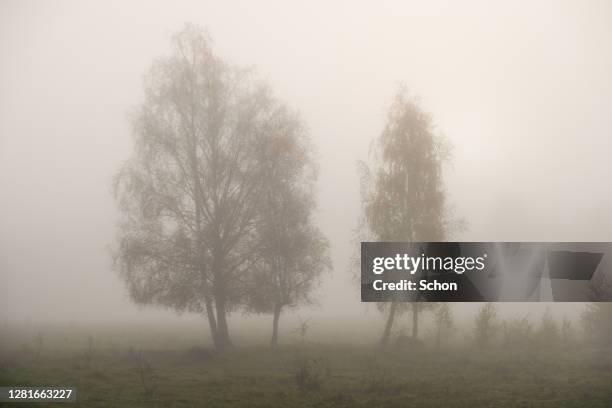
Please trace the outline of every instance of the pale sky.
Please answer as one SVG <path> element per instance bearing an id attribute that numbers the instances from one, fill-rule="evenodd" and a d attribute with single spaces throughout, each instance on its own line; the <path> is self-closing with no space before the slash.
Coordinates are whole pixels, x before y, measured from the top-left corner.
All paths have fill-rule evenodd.
<path id="1" fill-rule="evenodd" d="M 611 152 L 612 146 L 612 4 L 608 1 L 396 1 L 347 2 L 125 1 L 2 1 L 0 8 L 0 321 L 141 320 L 173 317 L 171 313 L 132 306 L 122 282 L 110 268 L 110 248 L 114 243 L 118 211 L 111 194 L 111 178 L 130 153 L 131 143 L 127 114 L 142 100 L 142 78 L 155 58 L 168 50 L 170 35 L 189 21 L 207 28 L 214 40 L 217 53 L 235 64 L 255 67 L 285 103 L 300 111 L 317 148 L 320 165 L 318 220 L 330 242 L 335 271 L 324 280 L 319 308 L 308 313 L 336 316 L 361 315 L 364 310 L 347 268 L 353 231 L 360 213 L 356 161 L 367 158 L 370 141 L 380 133 L 392 94 L 402 82 L 421 98 L 424 107 L 432 114 L 438 130 L 454 144 L 453 163 L 445 172 L 450 204 L 469 226 L 457 239 L 473 240 L 570 241 L 612 241 Z M 576 306 L 559 305 L 563 310 L 576 311 Z"/>

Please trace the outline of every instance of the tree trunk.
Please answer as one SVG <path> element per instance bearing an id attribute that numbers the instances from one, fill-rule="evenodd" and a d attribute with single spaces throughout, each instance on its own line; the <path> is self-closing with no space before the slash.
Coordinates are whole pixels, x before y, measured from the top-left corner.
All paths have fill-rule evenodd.
<path id="1" fill-rule="evenodd" d="M 220 294 L 215 297 L 217 320 L 217 350 L 222 351 L 233 347 L 229 334 L 227 319 L 226 306 L 225 298 L 224 294 Z"/>
<path id="2" fill-rule="evenodd" d="M 273 320 L 272 335 L 270 343 L 270 347 L 274 350 L 278 348 L 278 332 L 279 320 L 281 312 L 282 307 L 280 304 L 276 304 L 274 309 Z"/>
<path id="3" fill-rule="evenodd" d="M 218 340 L 218 336 L 217 325 L 213 303 L 209 296 L 205 296 L 205 306 L 207 318 L 209 325 L 211 336 L 215 349 L 219 349 Z"/>
<path id="4" fill-rule="evenodd" d="M 389 313 L 383 334 L 381 340 L 380 345 L 382 349 L 386 349 L 388 345 L 395 316 L 397 307 L 397 302 L 392 302 L 390 308 Z"/>
<path id="5" fill-rule="evenodd" d="M 217 330 L 217 351 L 223 351 L 233 347 L 233 345 L 230 338 L 227 320 L 227 296 L 225 279 L 220 246 L 220 239 L 217 238 L 214 243 L 212 268 L 213 276 L 213 296 L 216 310 Z M 217 236 L 220 234 L 214 234 Z"/>
<path id="6" fill-rule="evenodd" d="M 418 302 L 413 302 L 412 307 L 412 338 L 413 340 L 417 340 L 418 336 L 418 332 L 419 310 L 419 306 Z"/>

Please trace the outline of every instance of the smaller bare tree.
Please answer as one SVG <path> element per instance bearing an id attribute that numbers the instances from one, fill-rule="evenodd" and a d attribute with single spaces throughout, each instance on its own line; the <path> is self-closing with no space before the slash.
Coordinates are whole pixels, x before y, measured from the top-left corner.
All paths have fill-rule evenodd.
<path id="1" fill-rule="evenodd" d="M 594 345 L 608 347 L 612 345 L 612 303 L 602 302 L 592 303 L 587 304 L 586 308 L 583 312 L 581 318 L 586 338 L 590 342 Z"/>
<path id="2" fill-rule="evenodd" d="M 563 345 L 566 347 L 574 343 L 575 335 L 574 328 L 571 321 L 565 316 L 561 325 L 561 337 Z"/>
<path id="3" fill-rule="evenodd" d="M 381 133 L 373 142 L 370 166 L 364 163 L 360 165 L 361 181 L 361 194 L 363 217 L 360 223 L 361 234 L 374 241 L 439 242 L 447 240 L 452 230 L 448 215 L 442 168 L 449 158 L 449 146 L 445 138 L 437 133 L 431 116 L 422 107 L 417 99 L 410 96 L 405 88 L 401 87 L 394 97 L 388 112 L 385 125 Z M 412 311 L 412 343 L 417 339 L 420 313 L 433 307 L 421 301 L 420 294 L 414 292 L 413 296 L 400 296 L 388 302 L 377 302 L 377 309 L 386 316 L 380 345 L 383 349 L 388 346 L 393 327 L 399 315 L 408 310 Z"/>
<path id="4" fill-rule="evenodd" d="M 437 307 L 434 312 L 434 319 L 436 334 L 435 341 L 435 345 L 436 349 L 439 349 L 441 345 L 442 339 L 447 337 L 451 334 L 454 327 L 454 321 L 452 309 L 448 303 L 444 302 L 443 303 L 439 303 Z"/>
<path id="5" fill-rule="evenodd" d="M 551 313 L 550 309 L 547 308 L 542 317 L 541 323 L 537 335 L 538 345 L 543 348 L 549 348 L 557 346 L 559 344 L 560 336 L 560 331 L 559 327 L 557 323 L 554 319 Z"/>
<path id="6" fill-rule="evenodd" d="M 527 349 L 532 345 L 534 338 L 533 329 L 532 325 L 527 316 L 518 317 L 504 321 L 501 326 L 503 338 L 502 343 L 504 348 L 508 349 L 523 350 Z"/>
<path id="7" fill-rule="evenodd" d="M 475 318 L 475 341 L 477 346 L 482 349 L 490 347 L 498 328 L 497 318 L 498 314 L 496 306 L 492 303 L 486 303 L 480 307 Z"/>
<path id="8" fill-rule="evenodd" d="M 313 213 L 315 207 L 313 184 L 316 178 L 316 171 L 309 153 L 309 141 L 298 119 L 284 110 L 276 113 L 275 125 L 270 127 L 264 145 L 260 147 L 262 170 L 265 178 L 258 215 L 254 229 L 255 253 L 249 269 L 251 271 L 246 288 L 247 306 L 255 312 L 273 314 L 271 345 L 274 350 L 278 345 L 279 320 L 283 310 L 312 302 L 312 293 L 322 273 L 332 267 L 328 252 L 328 242 L 314 222 Z"/>

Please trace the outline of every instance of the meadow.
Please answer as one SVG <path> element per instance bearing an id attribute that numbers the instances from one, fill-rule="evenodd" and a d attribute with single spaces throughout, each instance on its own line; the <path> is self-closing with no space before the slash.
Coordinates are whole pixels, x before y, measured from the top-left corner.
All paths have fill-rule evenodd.
<path id="1" fill-rule="evenodd" d="M 94 338 L 80 339 L 77 346 L 67 337 L 65 347 L 53 346 L 40 337 L 18 347 L 4 347 L 0 356 L 0 384 L 10 386 L 73 386 L 77 388 L 78 401 L 67 406 L 84 407 L 428 407 L 612 407 L 612 355 L 609 350 L 583 347 L 517 350 L 479 350 L 467 344 L 457 344 L 438 349 L 424 343 L 396 342 L 384 353 L 372 344 L 320 343 L 297 337 L 274 352 L 260 345 L 249 344 L 220 355 L 205 347 L 189 344 L 195 340 L 195 333 L 173 332 L 176 344 L 162 348 L 154 341 L 143 348 L 126 346 L 126 342 L 113 343 Z M 66 403 L 37 403 L 30 406 L 66 407 Z M 150 339 L 161 336 L 152 331 L 138 334 Z M 22 402 L 5 406 L 29 406 Z"/>

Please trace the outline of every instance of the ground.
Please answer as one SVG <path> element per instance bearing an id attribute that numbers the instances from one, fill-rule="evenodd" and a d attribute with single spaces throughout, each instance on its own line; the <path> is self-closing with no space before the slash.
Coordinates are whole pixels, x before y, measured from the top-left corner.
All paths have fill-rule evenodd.
<path id="1" fill-rule="evenodd" d="M 0 385 L 38 386 L 43 385 L 74 386 L 78 389 L 78 402 L 69 406 L 82 407 L 427 407 L 601 407 L 612 408 L 612 356 L 605 350 L 589 350 L 510 352 L 501 350 L 479 351 L 469 347 L 438 352 L 422 346 L 393 348 L 385 353 L 377 352 L 376 347 L 295 343 L 274 353 L 263 347 L 238 348 L 223 355 L 212 354 L 208 349 L 196 347 L 184 350 L 155 350 L 113 349 L 38 353 L 30 349 L 3 353 L 0 362 Z M 66 404 L 40 404 L 35 407 L 51 406 L 66 407 Z M 22 404 L 5 404 L 20 407 L 28 405 Z"/>

